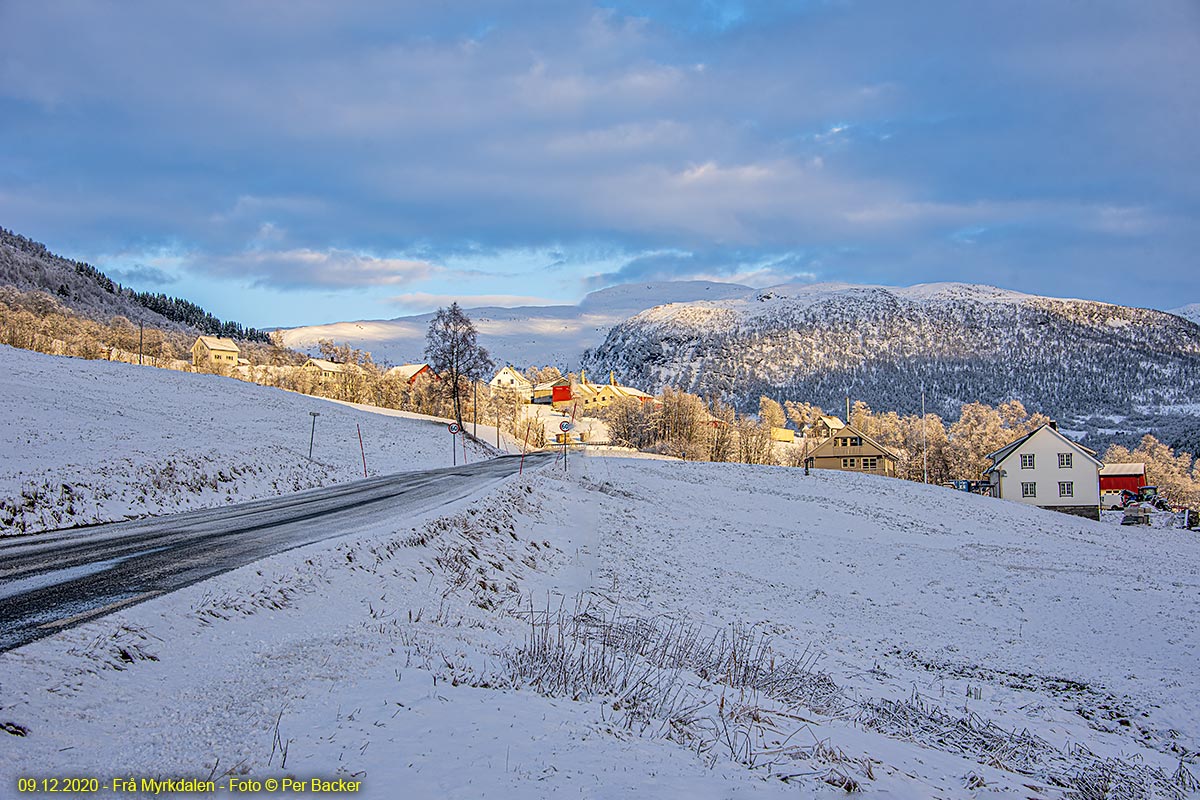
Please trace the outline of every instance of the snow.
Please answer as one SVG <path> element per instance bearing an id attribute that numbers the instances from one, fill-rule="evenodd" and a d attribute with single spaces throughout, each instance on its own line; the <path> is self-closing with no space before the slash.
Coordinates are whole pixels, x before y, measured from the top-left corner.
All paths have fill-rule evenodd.
<path id="1" fill-rule="evenodd" d="M 1195 775 L 1200 724 L 1200 538 L 1192 531 L 1093 522 L 1010 502 L 870 475 L 623 456 L 614 450 L 550 464 L 443 507 L 419 508 L 403 519 L 363 512 L 357 533 L 289 551 L 0 654 L 0 776 L 188 777 L 337 778 L 363 781 L 362 797 L 823 797 L 851 786 L 886 797 L 1067 796 L 1067 783 L 1082 773 L 1167 782 L 1181 763 Z M 0 350 L 6 369 L 4 475 L 35 469 L 67 474 L 97 497 L 118 497 L 190 447 L 212 460 L 254 457 L 287 470 L 301 450 L 289 441 L 317 407 L 330 434 L 370 420 L 375 439 L 393 444 L 367 453 L 379 470 L 444 465 L 445 430 L 425 420 L 391 416 L 215 378 Z M 329 435 L 321 480 L 353 478 L 358 452 Z M 242 436 L 226 437 L 227 426 L 178 424 L 197 408 L 228 416 Z M 239 484 L 238 497 L 279 488 L 258 477 Z M 165 489 L 158 511 L 199 501 Z M 22 452 L 11 446 L 21 424 L 31 433 Z M 103 412 L 122 411 L 121 439 Z M 120 458 L 97 450 L 107 432 Z"/>
<path id="2" fill-rule="evenodd" d="M 1194 752 L 1200 717 L 1197 681 L 1200 539 L 1183 531 L 1119 528 L 1012 503 L 874 476 L 660 460 L 588 457 L 507 482 L 486 495 L 406 520 L 379 520 L 354 537 L 295 550 L 0 655 L 4 691 L 0 719 L 29 729 L 2 742 L 0 770 L 7 774 L 159 775 L 338 776 L 364 780 L 364 797 L 549 797 L 566 792 L 591 797 L 692 797 L 829 796 L 828 779 L 853 778 L 865 792 L 894 797 L 969 797 L 972 775 L 986 782 L 985 793 L 1064 797 L 1038 770 L 1021 775 L 918 735 L 883 731 L 864 711 L 912 698 L 959 718 L 965 713 L 1032 736 L 1042 764 L 1074 763 L 1069 746 L 1080 743 L 1098 756 L 1173 773 L 1180 752 Z M 512 656 L 530 641 L 530 611 L 573 614 L 582 604 L 597 618 L 718 631 L 752 631 L 770 638 L 771 666 L 804 660 L 836 686 L 834 700 L 807 708 L 768 690 L 730 689 L 721 675 L 702 676 L 694 665 L 646 672 L 697 705 L 696 721 L 671 740 L 661 720 L 646 721 L 602 691 L 541 692 L 514 671 Z M 703 735 L 717 719 L 748 736 L 747 746 L 762 752 L 752 768 Z"/>
<path id="3" fill-rule="evenodd" d="M 1168 311 L 1171 313 L 1184 318 L 1196 324 L 1200 324 L 1200 303 L 1193 303 Z"/>
<path id="4" fill-rule="evenodd" d="M 0 535 L 30 532 L 231 503 L 282 494 L 363 477 L 358 431 L 360 426 L 370 476 L 450 464 L 449 437 L 440 421 L 360 406 L 355 407 L 226 378 L 110 362 L 57 357 L 0 346 L 0 517 Z M 311 410 L 319 413 L 311 463 L 307 455 L 312 423 Z M 495 431 L 480 425 L 482 436 Z M 472 444 L 473 458 L 482 452 Z"/>
<path id="5" fill-rule="evenodd" d="M 646 309 L 666 303 L 734 297 L 753 290 L 742 285 L 703 281 L 680 281 L 624 284 L 589 293 L 578 305 L 524 307 L 482 307 L 465 309 L 475 324 L 481 344 L 489 350 L 498 364 L 513 364 L 520 367 L 554 365 L 570 370 L 576 369 L 583 351 L 601 343 L 612 326 Z M 283 330 L 285 344 L 298 349 L 313 349 L 321 339 L 329 339 L 371 352 L 376 361 L 400 363 L 419 361 L 425 346 L 426 332 L 433 313 L 387 320 L 339 322 Z"/>

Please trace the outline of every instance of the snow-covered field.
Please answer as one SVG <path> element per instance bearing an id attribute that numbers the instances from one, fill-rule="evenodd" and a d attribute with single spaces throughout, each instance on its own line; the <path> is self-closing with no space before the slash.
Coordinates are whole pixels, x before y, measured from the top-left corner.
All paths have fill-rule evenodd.
<path id="1" fill-rule="evenodd" d="M 1200 539 L 1184 531 L 1118 528 L 996 500 L 872 476 L 591 456 L 510 480 L 485 496 L 414 519 L 381 521 L 358 537 L 301 548 L 0 655 L 0 727 L 18 735 L 0 737 L 0 775 L 54 774 L 266 779 L 332 777 L 361 780 L 363 797 L 670 797 L 833 796 L 851 788 L 891 797 L 1185 797 L 1194 794 L 1200 719 Z"/>
<path id="2" fill-rule="evenodd" d="M 451 464 L 450 439 L 444 427 L 424 417 L 356 407 L 210 375 L 192 374 L 112 362 L 63 358 L 0 346 L 0 536 L 225 504 L 281 494 L 363 477 L 363 460 L 356 426 L 360 426 L 370 476 Z M 313 419 L 308 412 L 319 412 L 311 462 L 307 456 Z M 468 457 L 482 457 L 481 451 L 471 445 Z"/>

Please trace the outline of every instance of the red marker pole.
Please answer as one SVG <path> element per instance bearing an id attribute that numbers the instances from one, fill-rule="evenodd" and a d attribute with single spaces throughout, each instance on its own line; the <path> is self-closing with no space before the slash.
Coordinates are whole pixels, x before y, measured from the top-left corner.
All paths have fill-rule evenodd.
<path id="1" fill-rule="evenodd" d="M 364 478 L 368 477 L 367 472 L 367 468 L 365 456 L 365 446 L 364 448 L 361 432 L 361 427 L 356 423 L 356 428 L 358 431 L 358 436 L 360 443 L 360 452 L 362 453 L 362 457 L 364 473 Z"/>

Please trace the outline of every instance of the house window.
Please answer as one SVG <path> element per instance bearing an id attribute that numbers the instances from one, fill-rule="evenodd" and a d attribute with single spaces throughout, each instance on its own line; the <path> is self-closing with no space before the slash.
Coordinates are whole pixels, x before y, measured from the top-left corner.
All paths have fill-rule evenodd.
<path id="1" fill-rule="evenodd" d="M 1073 466 L 1073 453 L 1058 453 L 1058 465 L 1060 469 L 1071 469 Z"/>
<path id="2" fill-rule="evenodd" d="M 862 460 L 862 470 L 876 470 L 878 465 L 878 461 L 877 457 L 864 457 Z"/>
<path id="3" fill-rule="evenodd" d="M 1073 482 L 1069 481 L 1060 481 L 1058 485 L 1059 487 L 1059 497 L 1073 497 Z"/>
<path id="4" fill-rule="evenodd" d="M 1022 498 L 1036 498 L 1036 482 L 1022 482 L 1021 486 L 1022 488 Z"/>
<path id="5" fill-rule="evenodd" d="M 1035 454 L 1021 454 L 1021 469 L 1035 469 Z"/>
<path id="6" fill-rule="evenodd" d="M 841 459 L 841 464 L 843 469 L 848 469 L 853 467 L 854 459 L 846 458 Z"/>

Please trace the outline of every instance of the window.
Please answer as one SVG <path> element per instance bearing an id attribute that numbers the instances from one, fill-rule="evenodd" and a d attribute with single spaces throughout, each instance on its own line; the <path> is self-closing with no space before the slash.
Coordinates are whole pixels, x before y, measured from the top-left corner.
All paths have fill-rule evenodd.
<path id="1" fill-rule="evenodd" d="M 1071 469 L 1073 466 L 1073 453 L 1058 453 L 1058 465 L 1060 469 Z"/>
<path id="2" fill-rule="evenodd" d="M 1073 497 L 1073 482 L 1069 481 L 1060 481 L 1058 485 L 1059 487 L 1059 497 Z"/>
<path id="3" fill-rule="evenodd" d="M 1021 469 L 1035 469 L 1035 454 L 1021 454 Z"/>
<path id="4" fill-rule="evenodd" d="M 862 460 L 862 470 L 876 470 L 878 465 L 878 461 L 877 457 L 864 457 Z"/>
<path id="5" fill-rule="evenodd" d="M 1021 486 L 1022 488 L 1022 498 L 1036 498 L 1036 482 L 1022 482 Z"/>
<path id="6" fill-rule="evenodd" d="M 859 447 L 862 446 L 862 439 L 858 436 L 847 438 L 847 446 Z"/>
<path id="7" fill-rule="evenodd" d="M 842 458 L 842 469 L 852 469 L 856 468 L 857 460 L 856 458 Z"/>

